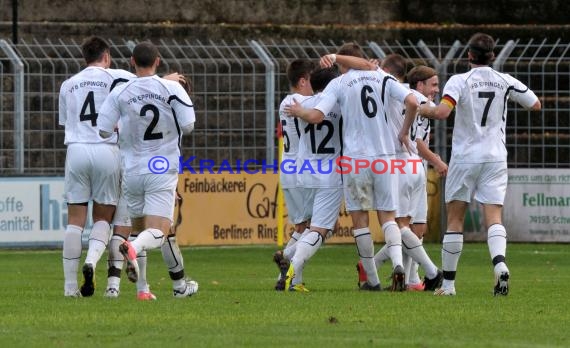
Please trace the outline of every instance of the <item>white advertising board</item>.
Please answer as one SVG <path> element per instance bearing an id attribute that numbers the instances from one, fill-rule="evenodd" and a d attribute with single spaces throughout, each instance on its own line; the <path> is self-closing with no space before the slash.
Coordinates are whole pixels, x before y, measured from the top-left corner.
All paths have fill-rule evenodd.
<path id="1" fill-rule="evenodd" d="M 566 169 L 509 169 L 509 178 L 503 213 L 503 221 L 506 228 L 509 241 L 526 242 L 570 242 L 570 170 Z M 485 241 L 488 236 L 484 226 L 482 209 L 478 204 L 472 203 L 466 217 L 464 236 L 466 240 L 474 240 Z"/>

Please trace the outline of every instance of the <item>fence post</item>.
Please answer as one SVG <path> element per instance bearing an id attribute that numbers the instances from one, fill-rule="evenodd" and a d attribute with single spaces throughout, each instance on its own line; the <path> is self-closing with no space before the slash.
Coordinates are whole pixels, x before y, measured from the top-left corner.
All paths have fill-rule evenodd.
<path id="1" fill-rule="evenodd" d="M 275 126 L 275 66 L 268 54 L 261 46 L 258 42 L 253 40 L 248 42 L 254 51 L 263 62 L 266 68 L 265 76 L 266 92 L 266 141 L 267 145 L 266 152 L 266 158 L 269 163 L 274 163 L 275 157 L 275 146 L 274 142 Z"/>
<path id="2" fill-rule="evenodd" d="M 11 63 L 14 68 L 14 147 L 14 163 L 16 172 L 20 174 L 24 174 L 24 64 L 6 40 L 0 40 L 0 48 L 6 55 L 10 59 Z"/>

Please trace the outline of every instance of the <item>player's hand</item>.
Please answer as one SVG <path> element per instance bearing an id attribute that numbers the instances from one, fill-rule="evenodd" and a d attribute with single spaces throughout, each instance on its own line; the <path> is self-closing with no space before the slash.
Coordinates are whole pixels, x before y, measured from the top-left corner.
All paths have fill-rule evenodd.
<path id="1" fill-rule="evenodd" d="M 409 135 L 407 131 L 408 130 L 403 130 L 399 132 L 398 138 L 403 148 L 411 155 L 410 147 L 409 146 L 410 142 Z"/>
<path id="2" fill-rule="evenodd" d="M 329 55 L 322 56 L 320 59 L 319 63 L 321 68 L 329 68 L 333 66 L 335 64 L 336 60 L 336 54 L 327 54 Z"/>
<path id="3" fill-rule="evenodd" d="M 435 164 L 434 168 L 438 174 L 438 175 L 442 177 L 446 177 L 448 171 L 448 167 L 444 162 L 440 160 Z"/>
<path id="4" fill-rule="evenodd" d="M 381 61 L 378 59 L 369 59 L 369 62 L 375 65 L 375 66 L 377 70 L 380 66 Z"/>
<path id="5" fill-rule="evenodd" d="M 301 105 L 297 100 L 293 98 L 293 103 L 284 107 L 284 111 L 288 116 L 295 117 L 299 117 L 303 109 Z"/>
<path id="6" fill-rule="evenodd" d="M 163 78 L 166 79 L 173 81 L 178 82 L 182 84 L 187 84 L 185 76 L 176 72 L 173 73 L 164 76 Z"/>

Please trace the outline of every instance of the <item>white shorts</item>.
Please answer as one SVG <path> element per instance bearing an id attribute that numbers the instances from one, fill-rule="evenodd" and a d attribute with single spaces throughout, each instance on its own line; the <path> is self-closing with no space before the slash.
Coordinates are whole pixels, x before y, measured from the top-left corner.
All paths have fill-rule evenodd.
<path id="1" fill-rule="evenodd" d="M 454 163 L 453 158 L 450 163 L 445 188 L 445 199 L 446 203 L 457 200 L 458 201 L 470 202 L 473 196 L 479 202 L 485 204 L 494 204 L 503 205 L 506 192 L 508 179 L 507 166 L 507 162 L 468 163 Z"/>
<path id="2" fill-rule="evenodd" d="M 173 221 L 173 217 L 176 193 L 175 192 L 178 181 L 178 173 L 166 173 L 164 174 L 150 174 L 127 176 L 123 177 L 124 191 L 130 217 L 135 218 L 151 215 L 164 217 Z"/>
<path id="3" fill-rule="evenodd" d="M 426 223 L 427 219 L 427 184 L 425 172 L 423 166 L 419 166 L 414 175 L 412 165 L 410 162 L 404 167 L 405 173 L 398 175 L 399 196 L 398 208 L 396 213 L 396 217 L 412 217 L 412 223 Z"/>
<path id="4" fill-rule="evenodd" d="M 310 188 L 307 190 L 313 190 L 314 192 L 313 214 L 311 220 L 311 226 L 332 230 L 335 226 L 339 216 L 340 207 L 342 202 L 342 188 Z"/>
<path id="5" fill-rule="evenodd" d="M 289 219 L 292 224 L 298 224 L 311 219 L 314 197 L 314 193 L 311 189 L 301 188 L 284 188 L 283 191 Z"/>
<path id="6" fill-rule="evenodd" d="M 131 222 L 127 205 L 127 202 L 124 193 L 121 192 L 118 203 L 116 207 L 115 213 L 113 219 L 112 224 L 118 226 L 131 227 Z"/>
<path id="7" fill-rule="evenodd" d="M 395 211 L 398 206 L 398 175 L 392 174 L 388 171 L 383 174 L 374 173 L 370 167 L 360 169 L 357 174 L 355 169 L 354 158 L 351 161 L 352 170 L 347 174 L 343 174 L 343 180 L 346 211 L 368 210 L 391 211 Z M 385 155 L 382 159 L 388 162 L 393 158 Z M 375 160 L 371 158 L 370 162 Z"/>
<path id="8" fill-rule="evenodd" d="M 116 205 L 119 199 L 121 173 L 120 166 L 120 157 L 118 145 L 113 144 L 91 144 L 76 143 L 68 145 L 65 166 L 65 180 L 64 184 L 65 198 L 68 204 L 86 203 L 91 200 L 99 204 L 110 205 Z"/>

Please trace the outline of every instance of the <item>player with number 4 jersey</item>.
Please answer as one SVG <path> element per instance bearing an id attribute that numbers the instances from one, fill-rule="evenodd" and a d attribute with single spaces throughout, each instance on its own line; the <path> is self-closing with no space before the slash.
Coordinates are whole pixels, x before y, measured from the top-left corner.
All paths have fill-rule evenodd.
<path id="1" fill-rule="evenodd" d="M 92 296 L 95 288 L 94 274 L 96 265 L 107 245 L 111 232 L 110 225 L 119 197 L 121 171 L 116 132 L 112 132 L 110 137 L 106 139 L 99 136 L 97 127 L 99 109 L 106 97 L 115 86 L 134 77 L 134 75 L 124 70 L 109 69 L 111 62 L 110 49 L 107 43 L 100 37 L 90 37 L 83 42 L 81 48 L 87 67 L 62 83 L 59 96 L 59 124 L 65 127 L 65 138 L 64 142 L 67 147 L 65 167 L 65 197 L 68 207 L 68 223 L 65 230 L 63 246 L 64 292 L 66 297 Z M 94 223 L 89 237 L 89 247 L 83 268 L 84 282 L 78 289 L 77 276 L 82 249 L 81 236 L 87 219 L 87 206 L 89 201 L 93 202 L 92 218 Z"/>

